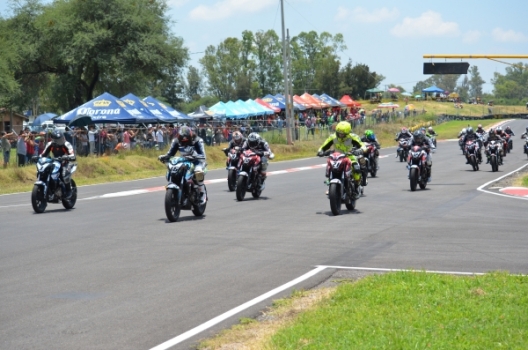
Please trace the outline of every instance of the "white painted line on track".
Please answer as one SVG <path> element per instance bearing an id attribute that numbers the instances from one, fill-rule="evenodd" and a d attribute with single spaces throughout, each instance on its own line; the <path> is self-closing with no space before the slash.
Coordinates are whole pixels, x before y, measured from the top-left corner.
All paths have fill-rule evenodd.
<path id="1" fill-rule="evenodd" d="M 184 341 L 197 334 L 227 319 L 232 316 L 273 296 L 315 275 L 327 267 L 318 267 L 297 278 L 254 299 L 247 302 L 224 313 L 184 333 L 161 344 L 150 349 L 151 350 L 165 350 Z"/>
<path id="2" fill-rule="evenodd" d="M 277 294 L 309 278 L 314 276 L 323 270 L 330 269 L 357 270 L 379 272 L 422 272 L 436 274 L 445 274 L 470 276 L 483 275 L 486 273 L 450 271 L 422 270 L 400 269 L 376 268 L 318 265 L 316 268 L 301 276 L 252 300 L 249 301 L 222 314 L 188 331 L 150 349 L 151 350 L 166 350 L 206 330 L 244 310 Z M 518 275 L 522 277 L 527 275 Z"/>
<path id="3" fill-rule="evenodd" d="M 528 164 L 525 164 L 519 168 L 508 173 L 500 177 L 490 181 L 484 184 L 477 188 L 477 190 L 486 193 L 504 197 L 523 200 L 528 200 L 528 198 L 526 197 L 522 197 L 493 192 L 488 190 L 484 189 L 485 187 L 510 175 L 521 170 L 522 169 L 528 166 Z"/>

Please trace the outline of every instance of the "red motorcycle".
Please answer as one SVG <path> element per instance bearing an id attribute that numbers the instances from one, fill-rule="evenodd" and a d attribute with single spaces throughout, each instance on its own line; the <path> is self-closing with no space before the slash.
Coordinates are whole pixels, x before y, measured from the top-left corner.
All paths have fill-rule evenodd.
<path id="1" fill-rule="evenodd" d="M 479 154 L 479 144 L 477 141 L 473 140 L 467 140 L 465 146 L 465 154 L 467 159 L 472 166 L 474 171 L 478 171 L 479 169 L 479 161 L 480 163 Z"/>
<path id="2" fill-rule="evenodd" d="M 367 149 L 367 162 L 368 170 L 370 173 L 371 177 L 376 177 L 378 166 L 378 152 L 374 143 L 366 143 Z"/>
<path id="3" fill-rule="evenodd" d="M 341 215 L 341 206 L 343 202 L 348 210 L 354 210 L 356 205 L 356 200 L 359 198 L 363 188 L 356 189 L 355 182 L 345 173 L 351 170 L 346 168 L 351 166 L 351 163 L 346 154 L 336 151 L 327 151 L 323 154 L 328 157 L 327 166 L 330 170 L 328 198 L 329 198 L 331 211 L 335 215 Z"/>
<path id="4" fill-rule="evenodd" d="M 238 201 L 243 201 L 245 196 L 246 192 L 251 192 L 254 198 L 259 198 L 263 189 L 262 183 L 263 181 L 260 171 L 261 165 L 261 156 L 254 151 L 250 149 L 244 151 L 240 154 L 240 158 L 238 166 L 239 170 L 236 183 L 236 197 Z"/>
<path id="5" fill-rule="evenodd" d="M 502 135 L 504 139 L 503 154 L 504 158 L 506 155 L 506 153 L 510 153 L 511 150 L 513 146 L 513 142 L 511 139 L 511 135 L 504 132 L 503 131 L 503 135 Z"/>
<path id="6" fill-rule="evenodd" d="M 429 175 L 426 164 L 427 158 L 427 152 L 421 147 L 416 145 L 411 148 L 411 151 L 409 152 L 408 163 L 409 173 L 410 187 L 411 191 L 415 191 L 418 185 L 421 189 L 425 189 Z"/>
<path id="7" fill-rule="evenodd" d="M 397 153 L 401 162 L 408 158 L 409 151 L 410 147 L 410 140 L 406 139 L 401 139 L 397 142 L 399 142 L 399 146 L 397 150 Z"/>
<path id="8" fill-rule="evenodd" d="M 239 162 L 241 151 L 240 147 L 236 146 L 237 147 L 233 147 L 228 153 L 227 148 L 224 148 L 223 150 L 227 157 L 226 164 L 226 168 L 228 172 L 227 181 L 229 191 L 235 191 L 237 186 L 237 175 Z"/>

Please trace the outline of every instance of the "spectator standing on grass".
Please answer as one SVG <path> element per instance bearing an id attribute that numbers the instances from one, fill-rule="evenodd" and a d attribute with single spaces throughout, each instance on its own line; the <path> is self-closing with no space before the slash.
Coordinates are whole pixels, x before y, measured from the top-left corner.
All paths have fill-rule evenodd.
<path id="1" fill-rule="evenodd" d="M 83 156 L 87 156 L 89 154 L 89 150 L 88 147 L 89 147 L 87 131 L 81 129 L 80 132 L 79 137 L 81 145 L 82 153 L 81 155 Z"/>
<path id="2" fill-rule="evenodd" d="M 160 124 L 158 126 L 155 136 L 156 134 L 156 140 L 158 147 L 159 150 L 163 149 L 164 145 L 164 137 L 163 130 Z"/>
<path id="3" fill-rule="evenodd" d="M 90 125 L 89 127 L 88 134 L 89 150 L 89 154 L 94 154 L 96 153 L 95 140 L 95 135 L 97 132 L 95 129 L 94 125 Z"/>
<path id="4" fill-rule="evenodd" d="M 18 134 L 17 146 L 17 150 L 18 166 L 20 167 L 25 165 L 26 160 L 27 148 L 25 140 L 25 135 L 22 129 L 19 136 Z"/>
<path id="5" fill-rule="evenodd" d="M 26 164 L 29 163 L 31 158 L 34 154 L 35 148 L 34 135 L 33 135 L 30 133 L 25 134 L 27 135 L 25 139 L 26 145 L 26 158 L 25 162 Z"/>
<path id="6" fill-rule="evenodd" d="M 8 165 L 10 160 L 11 147 L 10 138 L 15 134 L 13 133 L 6 133 L 5 131 L 1 131 L 3 132 L 0 132 L 0 148 L 2 149 L 3 157 L 3 168 L 7 168 Z"/>

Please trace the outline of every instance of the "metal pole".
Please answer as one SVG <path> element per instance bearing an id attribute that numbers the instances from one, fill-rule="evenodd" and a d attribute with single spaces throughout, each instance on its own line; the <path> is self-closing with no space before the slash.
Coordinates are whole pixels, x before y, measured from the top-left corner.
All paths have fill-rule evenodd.
<path id="1" fill-rule="evenodd" d="M 287 137 L 287 144 L 290 145 L 292 144 L 291 130 L 291 118 L 289 104 L 288 90 L 289 85 L 288 80 L 287 51 L 285 31 L 284 16 L 284 11 L 283 0 L 281 0 L 281 11 L 282 31 L 283 53 L 283 68 L 284 90 L 284 94 L 286 103 L 285 110 L 285 118 L 287 125 L 286 131 Z"/>
<path id="2" fill-rule="evenodd" d="M 289 29 L 287 29 L 286 51 L 288 82 L 288 105 L 289 109 L 290 123 L 293 127 L 293 132 L 296 136 L 298 132 L 295 123 L 295 118 L 293 104 L 293 91 L 292 84 L 291 67 L 290 44 Z"/>

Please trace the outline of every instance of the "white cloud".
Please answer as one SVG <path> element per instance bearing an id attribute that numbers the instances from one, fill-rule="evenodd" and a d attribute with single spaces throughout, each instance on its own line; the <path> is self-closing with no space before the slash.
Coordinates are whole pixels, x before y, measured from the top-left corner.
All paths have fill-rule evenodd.
<path id="1" fill-rule="evenodd" d="M 381 22 L 394 19 L 399 16 L 399 11 L 394 8 L 391 10 L 384 7 L 380 9 L 376 9 L 369 12 L 367 9 L 361 7 L 357 7 L 351 10 L 350 10 L 342 6 L 338 7 L 338 12 L 334 19 L 339 20 L 352 20 L 356 22 L 369 23 L 374 23 Z"/>
<path id="2" fill-rule="evenodd" d="M 463 37 L 463 42 L 468 43 L 474 43 L 478 41 L 482 35 L 482 34 L 480 31 L 476 30 L 470 30 L 465 33 Z"/>
<path id="3" fill-rule="evenodd" d="M 492 36 L 496 41 L 505 42 L 523 42 L 527 40 L 527 37 L 521 32 L 516 32 L 512 30 L 503 30 L 502 28 L 498 27 L 499 28 L 495 28 L 492 32 Z"/>
<path id="4" fill-rule="evenodd" d="M 168 6 L 172 8 L 178 8 L 186 4 L 190 0 L 168 0 L 167 3 Z"/>
<path id="5" fill-rule="evenodd" d="M 277 6 L 277 0 L 222 0 L 210 6 L 202 5 L 198 6 L 192 10 L 189 15 L 192 20 L 200 20 L 211 21 L 225 19 L 238 14 L 251 13 L 258 12 L 268 7 Z"/>
<path id="6" fill-rule="evenodd" d="M 438 37 L 443 36 L 458 36 L 460 32 L 458 24 L 454 22 L 444 22 L 440 13 L 429 11 L 423 13 L 420 17 L 414 18 L 405 17 L 401 24 L 397 25 L 391 29 L 391 34 L 397 37 L 427 37 L 434 36 Z"/>

